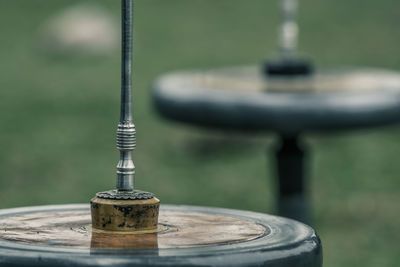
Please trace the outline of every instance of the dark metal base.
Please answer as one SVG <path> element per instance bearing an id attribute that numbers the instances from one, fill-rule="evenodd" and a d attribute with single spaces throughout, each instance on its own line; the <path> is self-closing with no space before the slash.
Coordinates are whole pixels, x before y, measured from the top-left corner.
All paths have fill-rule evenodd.
<path id="1" fill-rule="evenodd" d="M 229 266 L 318 267 L 322 266 L 322 249 L 320 240 L 312 228 L 301 223 L 289 219 L 253 212 L 225 209 L 189 206 L 162 205 L 160 211 L 161 221 L 170 221 L 169 229 L 173 229 L 174 221 L 181 225 L 180 231 L 138 236 L 134 235 L 120 238 L 136 239 L 140 244 L 158 242 L 158 246 L 148 246 L 149 249 L 110 249 L 106 246 L 99 246 L 98 242 L 93 243 L 93 238 L 99 241 L 109 242 L 111 238 L 102 239 L 99 233 L 90 232 L 86 226 L 90 224 L 89 205 L 61 205 L 55 206 L 31 207 L 16 209 L 0 210 L 0 227 L 4 227 L 6 219 L 13 228 L 9 231 L 21 230 L 30 233 L 27 237 L 28 242 L 21 240 L 15 240 L 15 235 L 5 234 L 0 234 L 0 265 L 5 266 Z M 88 245 L 76 245 L 76 238 L 69 238 L 71 246 L 65 246 L 66 241 L 49 238 L 49 232 L 41 233 L 39 229 L 26 228 L 26 223 L 47 218 L 50 214 L 57 217 L 60 222 L 66 220 L 63 225 L 57 222 L 50 222 L 58 229 L 63 229 L 64 233 L 73 232 L 73 236 L 80 236 Z M 215 241 L 215 235 L 208 234 L 210 229 L 225 232 L 229 229 L 237 229 L 223 238 L 232 238 L 238 230 L 246 232 L 249 227 L 243 226 L 249 223 L 256 226 L 265 227 L 266 233 L 250 240 L 222 243 Z M 162 242 L 173 244 L 170 240 L 188 230 L 188 226 L 190 230 L 188 234 L 192 241 L 197 242 L 199 236 L 204 236 L 212 242 L 193 246 L 183 246 L 181 241 L 172 246 L 163 249 Z M 195 227 L 199 217 L 207 219 L 202 221 L 203 228 Z M 55 237 L 64 235 L 58 231 L 51 231 Z M 37 243 L 36 235 L 43 236 L 42 243 Z M 69 214 L 76 214 L 74 218 L 69 216 L 61 217 L 65 212 Z M 191 219 L 184 223 L 180 223 L 181 219 L 186 220 L 187 215 Z M 72 224 L 71 229 L 66 227 L 65 223 Z M 26 216 L 15 220 L 15 216 Z M 110 241 L 118 241 L 118 238 Z M 0 229 L 4 233 L 5 229 Z"/>
<path id="2" fill-rule="evenodd" d="M 270 77 L 273 76 L 287 77 L 312 75 L 314 68 L 312 62 L 309 60 L 298 58 L 288 60 L 284 60 L 268 61 L 266 62 L 264 71 L 266 75 Z"/>

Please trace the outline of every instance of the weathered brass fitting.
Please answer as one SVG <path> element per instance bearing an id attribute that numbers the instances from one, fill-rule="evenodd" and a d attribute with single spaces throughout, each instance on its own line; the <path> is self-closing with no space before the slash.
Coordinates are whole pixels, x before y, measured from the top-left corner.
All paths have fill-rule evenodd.
<path id="1" fill-rule="evenodd" d="M 155 197 L 148 199 L 123 200 L 117 199 L 107 199 L 96 197 L 90 200 L 91 206 L 92 226 L 94 230 L 121 232 L 141 232 L 145 233 L 154 232 L 158 229 L 159 200 Z"/>

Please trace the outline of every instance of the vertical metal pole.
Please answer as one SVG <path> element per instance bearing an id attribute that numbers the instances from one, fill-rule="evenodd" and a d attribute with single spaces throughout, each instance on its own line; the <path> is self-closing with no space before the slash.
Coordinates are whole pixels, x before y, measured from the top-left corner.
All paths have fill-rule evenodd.
<path id="1" fill-rule="evenodd" d="M 136 145 L 136 131 L 133 123 L 132 108 L 132 52 L 133 18 L 133 0 L 121 0 L 121 9 L 122 17 L 121 21 L 122 31 L 122 55 L 121 78 L 121 106 L 120 121 L 117 130 L 117 147 L 120 152 L 120 159 L 117 166 L 117 179 L 116 186 L 118 191 L 132 191 L 134 188 L 134 181 L 135 167 L 132 158 L 132 152 Z"/>
<path id="2" fill-rule="evenodd" d="M 298 220 L 305 223 L 310 223 L 310 214 L 309 201 L 307 191 L 307 178 L 306 167 L 307 155 L 306 150 L 299 145 L 299 136 L 295 135 L 291 136 L 285 136 L 281 135 L 281 147 L 276 151 L 278 186 L 278 214 L 282 216 Z"/>
<path id="3" fill-rule="evenodd" d="M 298 40 L 298 25 L 296 21 L 297 14 L 298 8 L 298 0 L 280 0 L 281 4 L 281 24 L 279 30 L 279 46 L 282 60 L 290 60 L 295 56 L 297 48 Z"/>

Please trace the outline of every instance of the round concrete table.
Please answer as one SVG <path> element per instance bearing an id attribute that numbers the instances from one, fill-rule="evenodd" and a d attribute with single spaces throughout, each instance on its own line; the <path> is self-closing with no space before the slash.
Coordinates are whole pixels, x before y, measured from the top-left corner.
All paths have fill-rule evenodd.
<path id="1" fill-rule="evenodd" d="M 236 67 L 199 71 L 184 71 L 167 74 L 159 78 L 154 84 L 153 97 L 156 108 L 163 117 L 199 126 L 246 131 L 275 131 L 281 136 L 281 146 L 276 153 L 278 177 L 278 214 L 305 222 L 309 222 L 309 207 L 306 193 L 304 162 L 307 155 L 299 143 L 299 135 L 304 132 L 316 131 L 320 132 L 372 127 L 399 122 L 400 118 L 400 74 L 393 71 L 368 68 L 346 68 L 321 71 L 309 76 L 280 76 L 267 78 L 258 67 Z"/>
<path id="2" fill-rule="evenodd" d="M 67 205 L 45 206 L 0 210 L 0 265 L 9 266 L 281 266 L 302 266 L 317 267 L 322 266 L 322 252 L 320 240 L 311 227 L 289 219 L 259 213 L 226 209 L 186 206 L 161 205 L 158 233 L 138 234 L 128 234 L 103 232 L 91 229 L 90 210 L 89 205 Z"/>

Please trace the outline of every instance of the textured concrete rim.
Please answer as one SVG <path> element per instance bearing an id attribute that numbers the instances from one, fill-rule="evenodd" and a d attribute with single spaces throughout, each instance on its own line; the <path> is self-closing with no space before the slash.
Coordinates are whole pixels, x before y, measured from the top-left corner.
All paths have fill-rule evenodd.
<path id="1" fill-rule="evenodd" d="M 318 73 L 322 75 L 334 72 L 339 77 L 349 71 L 362 72 L 374 72 L 395 78 L 394 84 L 386 83 L 380 88 L 364 90 L 348 90 L 339 87 L 337 91 L 297 92 L 257 92 L 220 90 L 220 88 L 208 88 L 197 86 L 191 81 L 195 76 L 210 73 L 214 75 L 224 75 L 230 71 L 240 73 L 241 68 L 246 69 L 250 67 L 232 67 L 203 71 L 179 71 L 163 75 L 153 84 L 153 98 L 155 106 L 161 115 L 167 118 L 199 126 L 241 130 L 270 130 L 280 132 L 294 133 L 308 131 L 340 130 L 378 126 L 396 123 L 400 121 L 400 81 L 400 73 L 388 70 L 369 68 L 340 68 L 336 70 L 325 70 Z M 253 68 L 256 75 L 257 68 Z"/>
<path id="2" fill-rule="evenodd" d="M 241 243 L 224 245 L 216 245 L 193 248 L 174 248 L 150 250 L 108 250 L 53 248 L 19 244 L 4 240 L 0 241 L 0 263 L 31 264 L 43 265 L 66 264 L 85 266 L 100 265 L 124 266 L 129 264 L 152 265 L 187 265 L 192 266 L 205 264 L 212 265 L 226 265 L 229 261 L 229 265 L 248 265 L 264 263 L 268 266 L 280 266 L 275 264 L 290 261 L 295 267 L 299 260 L 311 264 L 305 266 L 318 266 L 322 259 L 321 245 L 319 239 L 311 228 L 301 223 L 288 219 L 270 215 L 246 211 L 241 211 L 228 209 L 187 206 L 162 205 L 160 209 L 180 211 L 186 209 L 191 211 L 212 214 L 217 214 L 252 220 L 270 228 L 271 234 L 251 241 Z M 89 205 L 83 204 L 76 205 L 42 206 L 0 210 L 0 217 L 34 212 L 89 209 Z"/>

